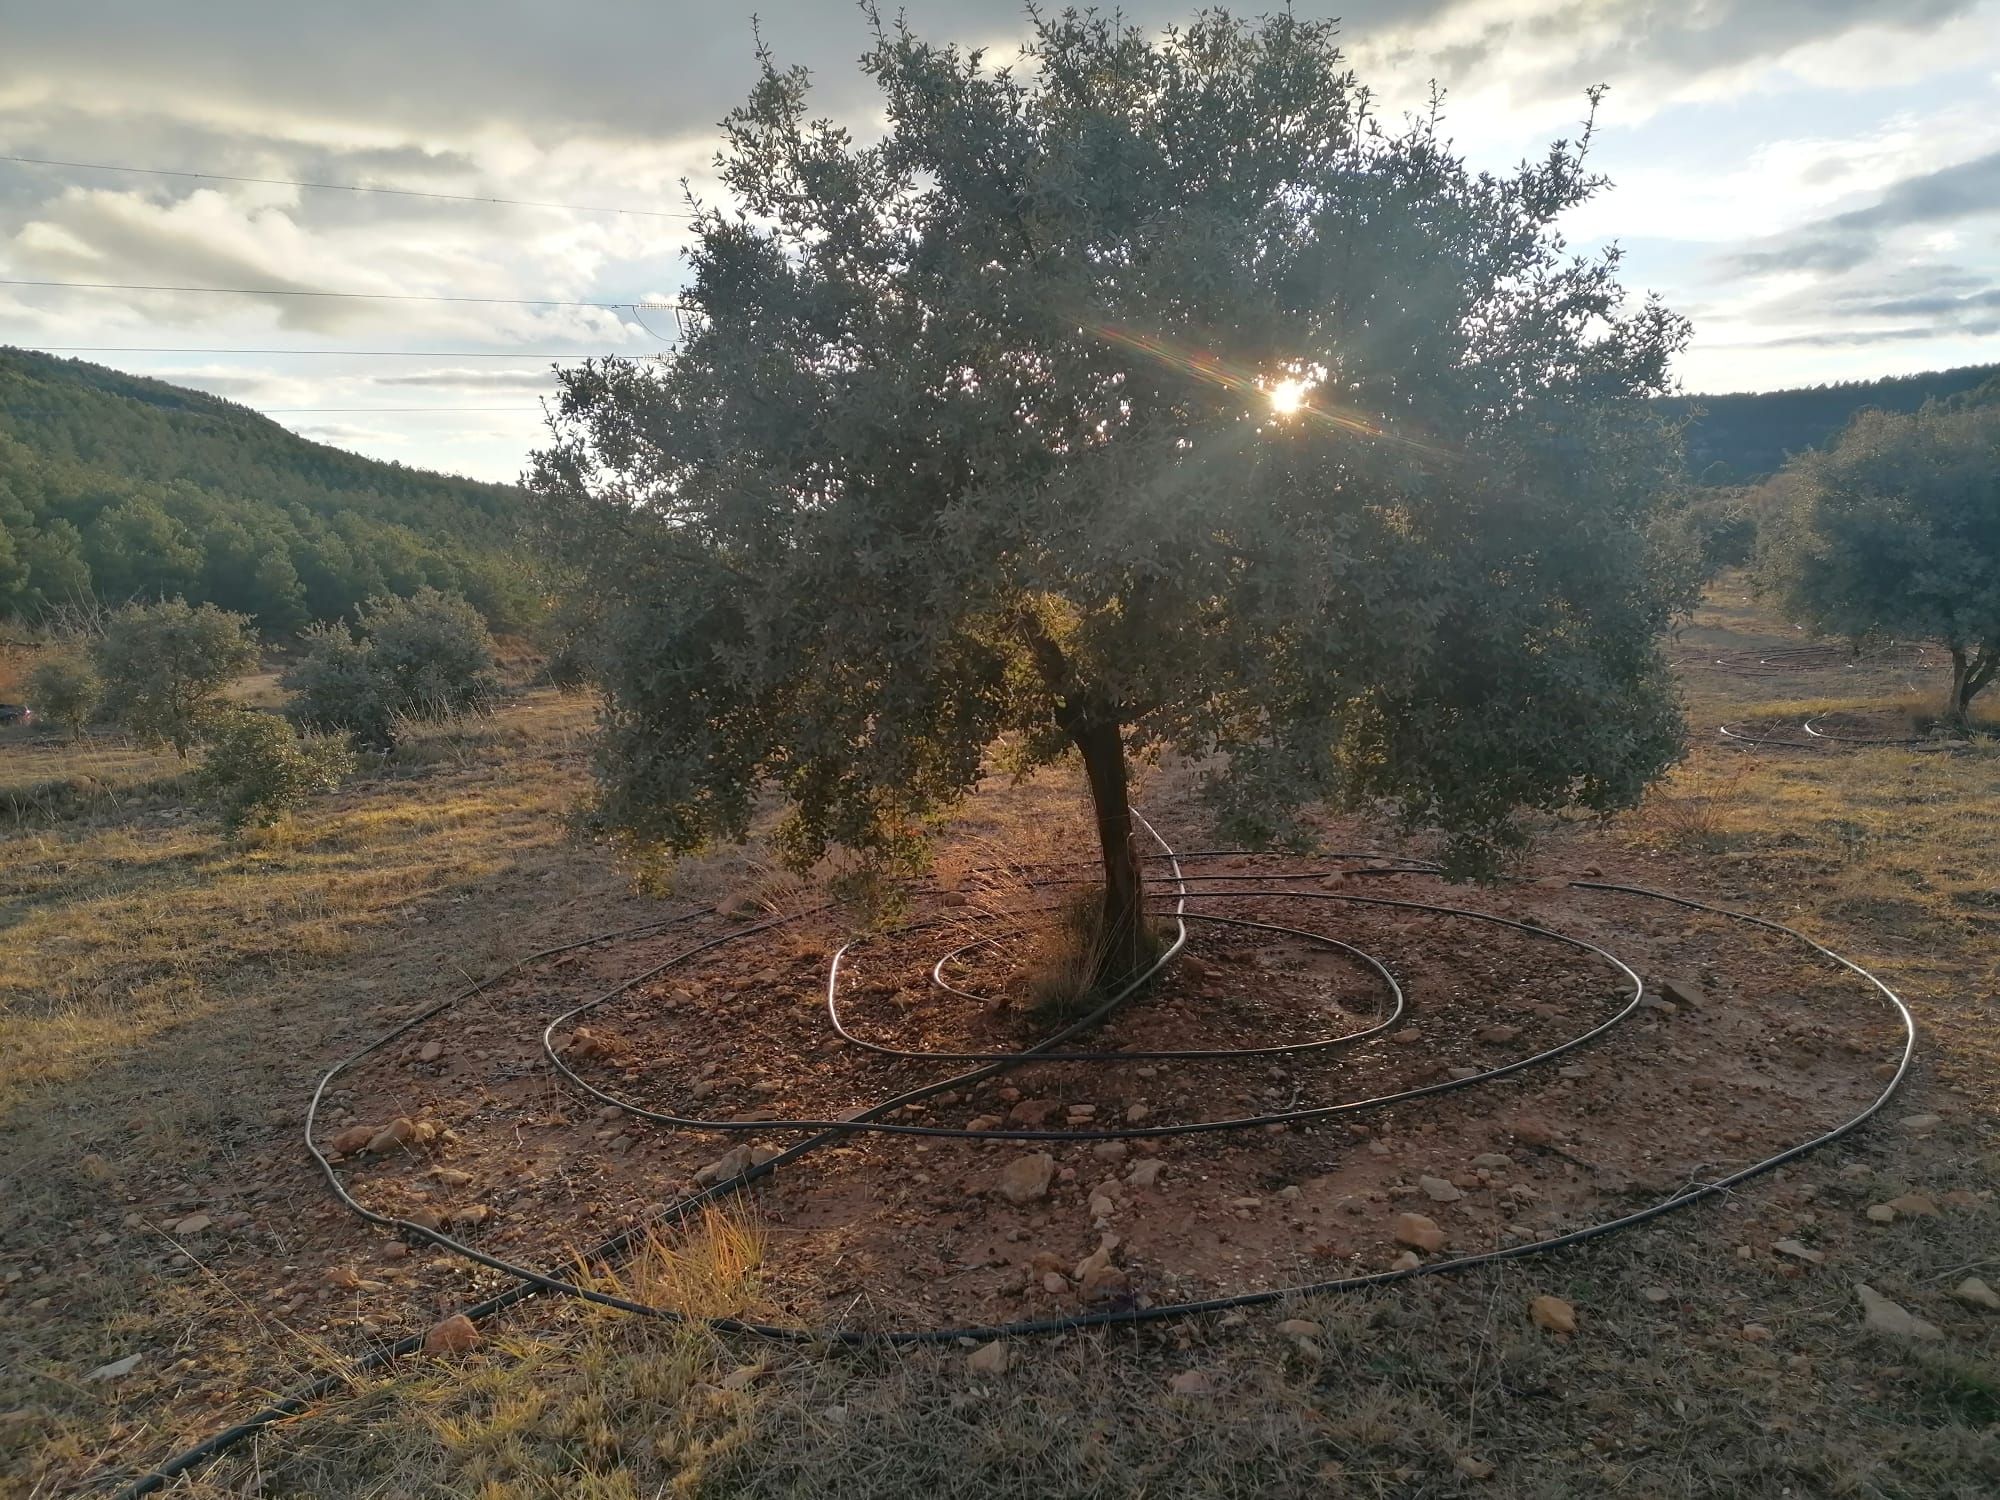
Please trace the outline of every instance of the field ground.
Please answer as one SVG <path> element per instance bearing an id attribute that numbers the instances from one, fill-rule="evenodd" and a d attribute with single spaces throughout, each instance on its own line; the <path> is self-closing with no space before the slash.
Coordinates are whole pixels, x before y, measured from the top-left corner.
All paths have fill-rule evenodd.
<path id="1" fill-rule="evenodd" d="M 1900 658 L 1766 675 L 1712 665 L 1798 644 L 1727 583 L 1679 638 L 1693 742 L 1689 760 L 1634 814 L 1546 828 L 1512 885 L 1437 899 L 1558 914 L 1569 896 L 1543 879 L 1592 869 L 1790 922 L 1880 973 L 1917 1012 L 1918 1066 L 1890 1108 L 1856 1135 L 1737 1191 L 1627 1234 L 1542 1258 L 1233 1315 L 1011 1343 L 1005 1372 L 975 1372 L 964 1349 L 794 1348 L 542 1300 L 501 1316 L 473 1354 L 410 1359 L 177 1485 L 181 1495 L 1392 1496 L 1987 1496 L 2000 1491 L 2000 1318 L 1951 1295 L 1968 1275 L 2000 1285 L 2000 854 L 2000 746 L 1744 751 L 1714 733 L 1717 722 L 1777 723 L 1825 710 L 1902 711 L 1936 680 Z M 0 1492 L 50 1496 L 129 1477 L 380 1337 L 412 1331 L 499 1283 L 422 1249 L 412 1256 L 333 1205 L 298 1139 L 304 1096 L 326 1065 L 441 995 L 534 950 L 748 890 L 782 905 L 803 895 L 744 852 L 643 881 L 569 830 L 584 785 L 588 704 L 535 691 L 490 718 L 429 730 L 388 764 L 278 830 L 232 845 L 186 799 L 185 772 L 170 756 L 20 733 L 0 738 L 0 1180 Z M 1378 1129 L 1387 1175 L 1347 1184 L 1359 1202 L 1395 1201 L 1402 1167 L 1521 1106 L 1590 1109 L 1563 1144 L 1588 1156 L 1627 1136 L 1673 1168 L 1708 1124 L 1754 1147 L 1804 1137 L 1873 1091 L 1889 1034 L 1756 948 L 1750 968 L 1717 979 L 1745 1008 L 1649 1018 L 1629 1050 L 1595 1049 L 1585 1090 L 1465 1092 Z M 669 1175 L 719 1148 L 683 1133 L 633 1146 L 482 1025 L 559 999 L 557 976 L 431 1033 L 449 1052 L 435 1065 L 398 1053 L 355 1072 L 346 1118 L 460 1106 L 457 1164 L 491 1174 L 562 1144 L 560 1169 L 522 1177 L 492 1243 L 554 1251 L 630 1221 L 648 1161 Z M 959 1171 L 948 1154 L 869 1148 L 827 1168 L 861 1223 L 846 1246 L 887 1313 L 997 1295 L 943 1269 L 924 1285 L 923 1208 L 975 1243 L 982 1215 L 927 1191 Z M 712 1313 L 794 1308 L 844 1282 L 804 1285 L 784 1187 L 755 1214 L 714 1219 L 612 1272 L 628 1293 Z M 1076 798 L 1056 777 L 978 798 L 958 827 L 941 873 L 1061 848 Z M 1301 1131 L 1198 1161 L 1244 1195 L 1303 1180 L 1328 1134 Z M 1824 1035 L 1817 1051 L 1760 1050 L 1731 1031 L 1789 1004 Z M 1864 1282 L 1941 1329 L 1938 1340 L 1901 1340 L 1865 1329 L 1854 1285 Z M 1197 1214 L 1194 1192 L 1122 1205 L 1135 1244 Z M 1175 775 L 1156 773 L 1148 800 L 1189 844 L 1200 837 Z M 1275 1201 L 1228 1222 L 1225 1244 L 1268 1247 L 1285 1213 Z M 1211 1242 L 1175 1245 L 1189 1285 L 1218 1285 L 1226 1268 Z M 1649 956 L 1702 940 L 1695 922 L 1656 922 L 1636 939 Z M 1573 1335 L 1536 1327 L 1526 1307 L 1544 1293 L 1574 1304 Z M 1551 1158 L 1532 1180 L 1555 1197 L 1579 1175 Z M 400 1192 L 390 1170 L 351 1173 L 355 1191 Z M 1483 1188 L 1436 1216 L 1473 1227 Z M 1673 1084 L 1676 1063 L 1710 1080 L 1691 1102 Z M 1243 1275 L 1292 1280 L 1286 1251 Z M 1900 1196 L 1907 1210 L 1880 1224 L 1865 1210 Z M 1383 831 L 1347 827 L 1344 844 L 1385 844 Z M 1778 1239 L 1802 1241 L 1821 1261 L 1772 1252 Z M 1057 1208 L 1018 1228 L 1053 1239 Z M 811 960 L 775 944 L 758 965 Z"/>

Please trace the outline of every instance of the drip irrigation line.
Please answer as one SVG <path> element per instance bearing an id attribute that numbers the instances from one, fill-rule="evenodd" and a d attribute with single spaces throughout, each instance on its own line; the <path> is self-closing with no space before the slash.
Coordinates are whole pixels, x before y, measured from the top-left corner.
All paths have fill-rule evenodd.
<path id="1" fill-rule="evenodd" d="M 1137 1138 L 1310 1120 L 1414 1099 L 1507 1076 L 1582 1046 L 1636 1010 L 1643 984 L 1634 970 L 1601 948 L 1538 924 L 1440 904 L 1321 891 L 1266 888 L 1199 893 L 1177 857 L 1146 823 L 1170 867 L 1175 935 L 1152 965 L 1091 1012 L 1013 1054 L 919 1054 L 938 1060 L 978 1060 L 978 1067 L 880 1099 L 848 1120 L 703 1121 L 648 1112 L 577 1077 L 552 1046 L 558 1026 L 704 953 L 828 910 L 830 903 L 761 919 L 688 947 L 548 1024 L 541 1040 L 558 1070 L 590 1095 L 643 1118 L 710 1130 L 811 1131 L 804 1139 L 616 1234 L 579 1257 L 581 1265 L 610 1268 L 657 1231 L 736 1195 L 821 1146 L 862 1132 L 1071 1141 Z M 1495 923 L 1597 953 L 1640 987 L 1612 1017 L 1551 1049 L 1474 1075 L 1370 1099 L 1220 1122 L 1082 1132 L 978 1131 L 892 1124 L 881 1118 L 904 1106 L 1036 1061 L 1129 1061 L 1143 1054 L 1117 1052 L 1061 1054 L 1062 1044 L 1116 1012 L 1171 963 L 1188 941 L 1188 917 L 1308 938 L 1358 954 L 1358 949 L 1304 929 L 1185 911 L 1188 901 L 1206 896 L 1354 902 Z M 1683 896 L 1612 882 L 1579 880 L 1568 888 L 1660 903 L 1743 922 L 1792 939 L 1864 980 L 1886 1001 L 1903 1031 L 1894 1072 L 1872 1103 L 1825 1132 L 1713 1180 L 1692 1183 L 1643 1209 L 1543 1239 L 1396 1269 L 1198 1300 L 951 1328 L 862 1329 L 776 1325 L 735 1318 L 700 1319 L 503 1260 L 435 1229 L 374 1212 L 351 1195 L 313 1139 L 318 1110 L 331 1082 L 346 1070 L 426 1021 L 547 959 L 622 939 L 664 933 L 713 913 L 697 909 L 541 950 L 410 1017 L 327 1070 L 313 1093 L 305 1121 L 305 1144 L 338 1200 L 361 1219 L 516 1278 L 516 1284 L 461 1311 L 476 1323 L 545 1292 L 637 1315 L 796 1344 L 903 1346 L 1029 1336 L 1146 1323 L 1394 1284 L 1421 1276 L 1451 1274 L 1553 1252 L 1623 1231 L 1716 1196 L 1852 1133 L 1882 1109 L 1904 1082 L 1914 1054 L 1915 1022 L 1902 998 L 1875 974 L 1786 924 Z M 275 1423 L 301 1413 L 362 1375 L 421 1348 L 424 1334 L 385 1344 L 174 1457 L 125 1487 L 123 1496 L 142 1496 Z M 839 962 L 850 943 L 829 964 L 828 1007 L 837 1029 Z M 1358 1040 L 1380 1028 L 1278 1050 L 1301 1051 Z M 1396 983 L 1379 961 L 1362 954 L 1392 986 Z M 899 934 L 940 924 L 920 921 Z"/>

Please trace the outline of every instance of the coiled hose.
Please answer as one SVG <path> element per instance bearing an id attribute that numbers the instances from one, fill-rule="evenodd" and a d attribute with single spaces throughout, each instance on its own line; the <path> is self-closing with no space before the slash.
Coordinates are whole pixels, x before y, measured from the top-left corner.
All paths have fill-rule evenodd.
<path id="1" fill-rule="evenodd" d="M 912 1052 L 867 1042 L 844 1024 L 839 996 L 843 966 L 860 939 L 838 947 L 827 967 L 826 1015 L 833 1032 L 865 1050 L 899 1058 L 974 1065 L 878 1101 L 847 1119 L 713 1120 L 652 1110 L 579 1077 L 555 1047 L 556 1034 L 592 1011 L 704 953 L 825 911 L 826 906 L 749 922 L 687 948 L 550 1021 L 541 1035 L 545 1057 L 555 1072 L 583 1094 L 647 1122 L 721 1132 L 804 1133 L 793 1145 L 585 1251 L 584 1264 L 614 1266 L 659 1225 L 675 1225 L 828 1144 L 858 1133 L 1071 1142 L 1179 1136 L 1327 1119 L 1481 1084 L 1542 1064 L 1584 1046 L 1627 1019 L 1643 999 L 1643 980 L 1627 963 L 1587 941 L 1529 922 L 1457 906 L 1340 892 L 1282 889 L 1254 883 L 1309 878 L 1327 871 L 1190 877 L 1180 861 L 1242 852 L 1219 850 L 1177 856 L 1142 818 L 1168 870 L 1170 938 L 1151 967 L 1074 1022 L 1017 1052 Z M 1301 928 L 1187 910 L 1189 902 L 1226 894 L 1372 905 L 1493 924 L 1586 952 L 1607 964 L 1629 988 L 1619 1009 L 1598 1024 L 1538 1053 L 1477 1073 L 1369 1098 L 1200 1122 L 1080 1130 L 972 1129 L 893 1122 L 884 1117 L 912 1103 L 965 1087 L 1029 1062 L 1093 1063 L 1255 1057 L 1349 1045 L 1395 1024 L 1406 1008 L 1402 989 L 1382 961 L 1346 943 Z M 1119 1011 L 1180 954 L 1194 920 L 1311 942 L 1346 954 L 1382 982 L 1388 1000 L 1381 1018 L 1357 1032 L 1262 1047 L 1159 1052 L 1066 1050 L 1066 1044 Z M 735 1318 L 704 1319 L 712 1330 L 796 1343 L 915 1345 L 1038 1335 L 1188 1317 L 1298 1297 L 1353 1291 L 1545 1254 L 1629 1229 L 1722 1193 L 1853 1132 L 1883 1107 L 1902 1084 L 1914 1054 L 1915 1023 L 1902 998 L 1870 971 L 1784 924 L 1674 894 L 1596 880 L 1577 880 L 1568 886 L 1730 918 L 1784 936 L 1850 971 L 1878 991 L 1901 1027 L 1902 1042 L 1892 1075 L 1866 1108 L 1822 1134 L 1712 1181 L 1695 1183 L 1644 1209 L 1543 1239 L 1399 1268 L 1199 1300 L 964 1327 L 867 1330 L 779 1325 Z M 679 928 L 710 913 L 691 911 L 540 950 L 420 1012 L 329 1068 L 314 1090 L 304 1123 L 305 1144 L 337 1200 L 361 1219 L 514 1277 L 514 1286 L 460 1310 L 477 1323 L 535 1295 L 553 1293 L 640 1316 L 688 1322 L 686 1314 L 588 1286 L 568 1276 L 507 1261 L 436 1229 L 373 1211 L 353 1197 L 313 1137 L 327 1088 L 350 1068 L 432 1018 L 553 957 Z M 375 1349 L 168 1460 L 126 1486 L 123 1496 L 143 1496 L 276 1422 L 302 1413 L 355 1378 L 421 1348 L 420 1332 Z M 953 983 L 946 972 L 990 937 L 963 944 L 941 955 L 930 972 L 935 986 L 964 998 L 981 998 Z M 1367 859 L 1400 875 L 1435 875 L 1434 865 L 1367 854 L 1320 855 L 1321 860 Z M 1202 892 L 1191 885 L 1241 881 L 1251 888 Z M 1077 882 L 1057 877 L 1033 883 L 1050 887 Z M 897 931 L 916 932 L 933 924 L 918 921 Z"/>

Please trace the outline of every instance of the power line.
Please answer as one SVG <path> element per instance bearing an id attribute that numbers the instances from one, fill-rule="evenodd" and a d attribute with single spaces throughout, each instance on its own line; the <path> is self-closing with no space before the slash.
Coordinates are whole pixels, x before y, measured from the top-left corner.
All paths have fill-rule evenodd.
<path id="1" fill-rule="evenodd" d="M 545 353 L 510 351 L 461 351 L 240 348 L 188 346 L 0 346 L 0 350 L 10 347 L 45 353 L 129 353 L 276 356 L 302 355 L 311 356 L 396 357 L 448 359 L 476 358 L 574 360 L 597 358 L 651 358 L 650 353 Z"/>
<path id="2" fill-rule="evenodd" d="M 617 302 L 565 299 L 534 299 L 427 294 L 405 294 L 285 288 L 241 288 L 156 284 L 100 283 L 36 279 L 0 278 L 0 285 L 81 290 L 104 290 L 232 295 L 381 300 L 465 304 L 593 308 L 624 311 L 678 310 L 679 303 L 652 301 Z"/>
<path id="3" fill-rule="evenodd" d="M 17 155 L 0 155 L 0 161 L 38 166 L 93 171 L 131 173 L 174 178 L 285 186 L 317 190 L 378 194 L 447 201 L 536 208 L 574 212 L 640 216 L 669 219 L 690 220 L 695 216 L 685 211 L 667 211 L 625 207 L 580 205 L 538 200 L 522 200 L 492 196 L 448 193 L 400 188 L 327 183 L 313 181 L 48 159 Z"/>

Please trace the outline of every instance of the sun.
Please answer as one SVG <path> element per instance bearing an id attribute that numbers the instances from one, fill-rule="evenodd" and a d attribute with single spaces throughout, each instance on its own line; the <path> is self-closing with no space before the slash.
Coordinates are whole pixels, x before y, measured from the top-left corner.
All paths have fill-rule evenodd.
<path id="1" fill-rule="evenodd" d="M 1293 415 L 1304 407 L 1310 387 L 1306 381 L 1296 378 L 1287 378 L 1276 383 L 1269 390 L 1269 401 L 1274 412 L 1281 416 Z"/>

